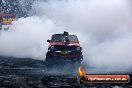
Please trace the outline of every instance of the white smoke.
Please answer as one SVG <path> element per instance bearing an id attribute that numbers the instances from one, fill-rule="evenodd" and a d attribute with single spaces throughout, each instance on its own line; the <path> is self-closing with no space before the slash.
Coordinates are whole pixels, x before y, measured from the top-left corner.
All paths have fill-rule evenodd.
<path id="1" fill-rule="evenodd" d="M 40 18 L 36 16 L 31 16 L 33 17 L 21 18 L 14 22 L 12 26 L 11 25 L 10 30 L 3 32 L 1 36 L 0 37 L 0 54 L 3 55 L 8 56 L 19 57 L 24 58 L 22 57 L 27 57 L 31 58 L 44 60 L 45 58 L 45 54 L 47 50 L 48 45 L 46 41 L 48 37 L 49 39 L 51 35 L 51 30 L 54 31 L 58 29 L 58 28 L 50 19 L 46 19 L 45 17 Z"/>
<path id="2" fill-rule="evenodd" d="M 57 33 L 61 33 L 65 30 L 70 32 L 72 34 L 76 34 L 79 38 L 82 48 L 83 46 L 84 62 L 88 65 L 93 66 L 97 68 L 104 68 L 104 67 L 111 70 L 116 69 L 120 69 L 127 70 L 132 68 L 132 63 L 131 65 L 132 59 L 132 53 L 131 55 L 132 49 L 132 29 L 131 31 L 132 16 L 130 4 L 130 0 L 50 0 L 48 1 L 37 1 L 33 4 L 31 13 L 30 14 L 34 15 L 34 16 L 26 18 L 21 18 L 17 21 L 13 23 L 13 26 L 12 26 L 10 31 L 5 32 L 0 38 L 0 54 L 3 55 L 22 57 L 31 57 L 36 59 L 40 59 L 45 58 L 45 54 L 47 50 L 47 45 L 46 41 L 52 34 Z"/>

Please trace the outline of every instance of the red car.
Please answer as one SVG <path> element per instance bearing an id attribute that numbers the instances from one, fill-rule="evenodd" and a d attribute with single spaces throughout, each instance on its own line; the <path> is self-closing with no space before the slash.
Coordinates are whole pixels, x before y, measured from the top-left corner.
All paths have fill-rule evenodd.
<path id="1" fill-rule="evenodd" d="M 81 48 L 78 40 L 78 39 L 76 35 L 69 35 L 67 31 L 66 33 L 65 30 L 63 34 L 56 34 L 52 35 L 52 36 L 51 40 L 47 40 L 47 42 L 49 42 L 48 52 L 46 54 L 46 67 L 51 68 L 53 68 L 59 65 L 60 68 L 60 65 L 64 66 L 64 64 L 69 64 L 73 65 L 80 66 L 83 59 L 82 50 L 82 46 Z"/>

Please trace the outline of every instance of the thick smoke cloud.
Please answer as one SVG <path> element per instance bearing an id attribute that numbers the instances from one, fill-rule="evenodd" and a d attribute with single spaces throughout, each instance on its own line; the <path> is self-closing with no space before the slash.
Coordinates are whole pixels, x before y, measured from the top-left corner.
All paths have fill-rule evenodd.
<path id="1" fill-rule="evenodd" d="M 41 20 L 40 18 L 36 16 L 31 16 L 33 17 L 21 18 L 19 19 L 13 23 L 13 24 L 8 31 L 3 31 L 2 35 L 0 37 L 0 53 L 1 55 L 17 57 L 26 58 L 26 57 L 36 59 L 44 60 L 45 58 L 45 54 L 47 50 L 48 45 L 46 41 L 48 37 L 49 39 L 51 34 L 51 30 L 53 31 L 58 29 L 58 28 L 51 20 L 44 18 L 46 17 L 41 17 Z"/>
<path id="2" fill-rule="evenodd" d="M 128 70 L 132 68 L 132 63 L 131 65 L 132 59 L 132 53 L 131 55 L 132 49 L 132 32 L 131 28 L 132 18 L 132 14 L 129 0 L 49 0 L 47 1 L 36 1 L 32 6 L 32 11 L 29 13 L 35 16 L 33 16 L 25 18 L 23 18 L 18 19 L 18 21 L 14 22 L 12 26 L 9 31 L 4 32 L 3 34 L 0 38 L 0 53 L 1 55 L 5 55 L 19 57 L 30 57 L 36 59 L 43 59 L 45 58 L 45 54 L 47 50 L 47 45 L 46 41 L 49 37 L 50 39 L 51 34 L 57 33 L 61 33 L 65 30 L 72 34 L 76 34 L 79 38 L 82 48 L 83 46 L 84 61 L 88 66 L 92 66 L 98 68 L 98 69 L 103 68 L 107 68 L 107 70 Z"/>

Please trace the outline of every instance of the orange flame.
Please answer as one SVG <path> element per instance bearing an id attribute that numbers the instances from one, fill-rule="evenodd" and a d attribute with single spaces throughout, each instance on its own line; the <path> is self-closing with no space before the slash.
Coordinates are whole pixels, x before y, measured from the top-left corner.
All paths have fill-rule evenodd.
<path id="1" fill-rule="evenodd" d="M 84 70 L 82 66 L 81 65 L 78 69 L 79 75 L 81 76 L 85 76 L 86 75 L 86 71 Z"/>

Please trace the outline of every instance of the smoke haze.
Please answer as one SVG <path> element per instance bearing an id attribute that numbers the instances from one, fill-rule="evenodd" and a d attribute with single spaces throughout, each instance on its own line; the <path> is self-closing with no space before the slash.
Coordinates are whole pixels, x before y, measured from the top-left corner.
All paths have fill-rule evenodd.
<path id="1" fill-rule="evenodd" d="M 94 66 L 96 68 L 104 68 L 104 67 L 110 70 L 118 69 L 125 70 L 130 70 L 132 67 L 132 53 L 131 55 L 132 49 L 132 26 L 131 28 L 132 21 L 131 2 L 128 0 L 61 0 L 49 0 L 47 1 L 35 1 L 32 6 L 32 10 L 30 11 L 30 15 L 33 15 L 32 16 L 25 18 L 21 18 L 14 22 L 9 31 L 3 32 L 2 36 L 0 36 L 0 54 L 2 55 L 18 57 L 29 57 L 31 58 L 44 60 L 45 58 L 45 54 L 47 51 L 48 43 L 46 43 L 46 40 L 49 39 L 52 34 L 57 33 L 62 33 L 64 30 L 69 32 L 71 34 L 75 34 L 79 37 L 80 43 L 83 48 L 84 62 L 85 63 L 90 66 Z"/>

